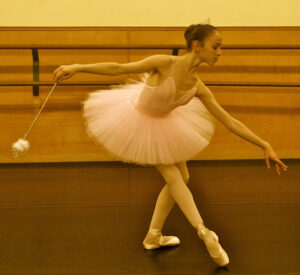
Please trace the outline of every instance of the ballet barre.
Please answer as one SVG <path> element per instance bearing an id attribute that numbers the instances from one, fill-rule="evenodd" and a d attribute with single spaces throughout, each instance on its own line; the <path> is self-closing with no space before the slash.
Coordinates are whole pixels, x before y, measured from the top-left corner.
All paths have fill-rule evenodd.
<path id="1" fill-rule="evenodd" d="M 263 82 L 249 83 L 251 82 L 246 83 L 236 82 L 228 82 L 224 81 L 220 82 L 214 81 L 203 81 L 203 83 L 207 86 L 219 86 L 230 87 L 234 86 L 243 87 L 294 87 L 300 87 L 300 82 L 288 83 L 279 83 Z M 63 82 L 58 84 L 57 86 L 95 86 L 108 87 L 112 85 L 116 85 L 125 84 L 118 81 L 105 81 L 100 82 L 91 81 L 87 82 Z M 52 86 L 54 82 L 43 82 L 38 81 L 36 82 L 0 82 L 0 87 L 7 86 L 36 86 L 40 87 L 44 86 Z"/>
<path id="2" fill-rule="evenodd" d="M 39 86 L 50 86 L 54 84 L 51 82 L 39 82 L 39 50 L 48 49 L 59 50 L 70 50 L 68 49 L 84 50 L 88 49 L 92 50 L 101 49 L 105 50 L 114 49 L 134 50 L 143 49 L 158 49 L 165 50 L 167 49 L 172 50 L 172 55 L 178 55 L 179 51 L 186 48 L 185 44 L 159 44 L 161 45 L 154 44 L 142 45 L 144 44 L 126 45 L 120 45 L 110 44 L 106 45 L 78 44 L 74 45 L 70 44 L 63 45 L 59 44 L 26 44 L 28 45 L 0 44 L 0 50 L 5 50 L 9 49 L 14 50 L 21 50 L 28 49 L 32 51 L 33 65 L 32 69 L 33 71 L 33 82 L 4 82 L 0 83 L 0 86 L 32 86 L 33 92 L 33 96 L 39 96 Z M 226 44 L 221 47 L 225 50 L 279 50 L 277 49 L 286 50 L 300 50 L 300 45 L 294 44 L 284 45 L 286 44 L 278 45 L 231 45 L 226 45 Z M 229 83 L 207 82 L 206 85 L 211 86 L 250 86 L 273 87 L 299 87 L 300 83 L 245 83 L 241 84 Z M 92 86 L 90 85 L 101 86 L 116 85 L 120 83 L 112 82 L 91 82 L 87 83 L 81 82 L 75 83 L 67 83 L 59 84 L 59 86 L 74 86 L 78 85 L 83 86 Z"/>

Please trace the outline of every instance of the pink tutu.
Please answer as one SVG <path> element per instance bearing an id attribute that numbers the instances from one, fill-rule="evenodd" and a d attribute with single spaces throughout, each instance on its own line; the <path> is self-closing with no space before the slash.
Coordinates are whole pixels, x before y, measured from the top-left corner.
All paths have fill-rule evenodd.
<path id="1" fill-rule="evenodd" d="M 175 102 L 175 83 L 173 77 L 168 77 L 162 84 L 157 87 L 151 87 L 142 82 L 135 84 L 128 84 L 117 86 L 111 90 L 100 90 L 89 94 L 88 98 L 83 103 L 83 115 L 88 135 L 91 137 L 107 151 L 118 160 L 128 163 L 134 163 L 142 165 L 172 164 L 189 160 L 205 148 L 209 143 L 214 132 L 215 124 L 214 118 L 199 99 L 194 96 L 196 92 L 195 87 Z"/>

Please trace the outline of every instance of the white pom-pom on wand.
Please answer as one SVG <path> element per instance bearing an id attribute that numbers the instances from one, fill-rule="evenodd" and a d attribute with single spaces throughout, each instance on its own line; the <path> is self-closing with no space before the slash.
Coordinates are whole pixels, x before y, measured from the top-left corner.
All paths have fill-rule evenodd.
<path id="1" fill-rule="evenodd" d="M 57 83 L 55 83 L 52 88 L 36 117 L 29 128 L 23 139 L 20 139 L 12 145 L 12 153 L 14 158 L 22 157 L 24 154 L 25 153 L 29 150 L 30 146 L 29 142 L 26 139 L 29 133 L 36 121 L 45 105 L 54 89 L 55 88 Z"/>
<path id="2" fill-rule="evenodd" d="M 13 157 L 15 158 L 22 157 L 24 153 L 26 153 L 29 149 L 30 146 L 28 141 L 23 139 L 19 139 L 18 141 L 13 144 L 12 149 Z"/>

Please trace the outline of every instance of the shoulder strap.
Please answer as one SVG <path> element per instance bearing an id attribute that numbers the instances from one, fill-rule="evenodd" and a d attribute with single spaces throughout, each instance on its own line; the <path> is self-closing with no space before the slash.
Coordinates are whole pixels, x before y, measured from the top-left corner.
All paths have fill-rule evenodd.
<path id="1" fill-rule="evenodd" d="M 172 67 L 170 71 L 169 76 L 173 76 L 174 74 L 174 59 L 175 59 L 173 55 L 172 58 Z"/>

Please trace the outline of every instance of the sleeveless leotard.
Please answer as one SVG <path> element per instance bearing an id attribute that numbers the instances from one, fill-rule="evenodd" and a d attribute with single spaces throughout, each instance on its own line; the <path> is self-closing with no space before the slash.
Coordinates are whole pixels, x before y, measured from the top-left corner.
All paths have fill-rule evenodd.
<path id="1" fill-rule="evenodd" d="M 214 132 L 215 124 L 214 118 L 199 99 L 195 96 L 197 89 L 196 85 L 179 98 L 175 100 L 176 88 L 173 74 L 174 58 L 170 75 L 160 85 L 153 87 L 146 84 L 146 80 L 132 84 L 120 85 L 111 90 L 102 90 L 91 93 L 83 103 L 83 116 L 88 134 L 109 153 L 116 159 L 128 163 L 134 163 L 142 165 L 171 164 L 190 160 L 208 145 Z"/>

